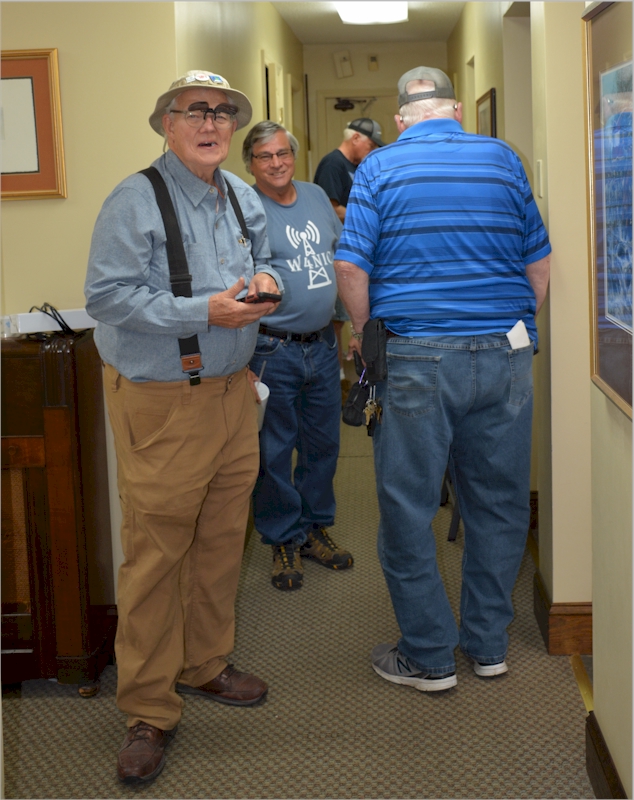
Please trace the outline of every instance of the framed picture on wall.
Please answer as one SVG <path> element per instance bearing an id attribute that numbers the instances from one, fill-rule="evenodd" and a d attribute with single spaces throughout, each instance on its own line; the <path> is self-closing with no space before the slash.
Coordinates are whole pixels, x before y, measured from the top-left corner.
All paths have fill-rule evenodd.
<path id="1" fill-rule="evenodd" d="M 588 165 L 587 170 L 589 217 L 589 243 L 592 295 L 591 321 L 592 341 L 591 375 L 593 382 L 631 418 L 632 414 L 632 78 L 632 8 L 630 3 L 602 2 L 588 7 L 583 15 L 585 27 L 586 104 Z"/>
<path id="2" fill-rule="evenodd" d="M 0 110 L 2 194 L 2 199 L 31 199 L 62 198 L 67 197 L 63 146 L 57 49 L 2 51 L 2 105 Z"/>
<path id="3" fill-rule="evenodd" d="M 493 87 L 476 101 L 477 134 L 493 137 L 497 137 L 496 122 L 496 91 Z"/>

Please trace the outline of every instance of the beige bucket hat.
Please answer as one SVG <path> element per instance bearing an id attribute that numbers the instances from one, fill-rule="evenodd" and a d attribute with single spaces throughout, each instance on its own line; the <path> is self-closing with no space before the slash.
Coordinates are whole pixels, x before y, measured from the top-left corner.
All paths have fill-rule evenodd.
<path id="1" fill-rule="evenodd" d="M 231 88 L 227 80 L 220 75 L 202 70 L 191 70 L 173 82 L 168 90 L 158 98 L 155 109 L 149 119 L 150 125 L 159 135 L 163 136 L 162 118 L 166 108 L 174 97 L 186 90 L 198 87 L 218 89 L 224 92 L 230 101 L 238 107 L 237 120 L 237 129 L 242 128 L 250 122 L 252 115 L 252 108 L 249 100 L 246 95 L 239 91 Z"/>

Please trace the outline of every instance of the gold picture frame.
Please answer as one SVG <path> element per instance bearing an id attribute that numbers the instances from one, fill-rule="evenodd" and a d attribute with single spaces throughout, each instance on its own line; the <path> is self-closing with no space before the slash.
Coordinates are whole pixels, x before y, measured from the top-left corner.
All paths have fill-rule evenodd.
<path id="1" fill-rule="evenodd" d="M 584 27 L 585 95 L 587 162 L 588 235 L 591 296 L 591 379 L 628 417 L 632 418 L 632 9 L 631 3 L 600 2 L 589 5 L 582 16 Z"/>
<path id="2" fill-rule="evenodd" d="M 496 91 L 493 87 L 476 101 L 476 122 L 477 126 L 476 131 L 479 134 L 496 138 L 497 136 Z"/>
<path id="3" fill-rule="evenodd" d="M 2 51 L 2 120 L 4 136 L 2 152 L 2 199 L 13 200 L 63 198 L 67 196 L 62 130 L 59 76 L 57 48 Z"/>

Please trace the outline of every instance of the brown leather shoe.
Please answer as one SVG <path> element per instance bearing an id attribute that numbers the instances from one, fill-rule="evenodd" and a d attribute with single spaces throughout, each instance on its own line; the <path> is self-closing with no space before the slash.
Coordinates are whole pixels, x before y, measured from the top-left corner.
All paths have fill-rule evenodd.
<path id="1" fill-rule="evenodd" d="M 118 755 L 117 771 L 119 780 L 125 784 L 136 784 L 150 782 L 158 776 L 164 767 L 165 759 L 165 749 L 176 731 L 176 727 L 170 731 L 164 731 L 145 722 L 141 722 L 129 729 Z"/>
<path id="2" fill-rule="evenodd" d="M 263 681 L 254 675 L 236 670 L 230 663 L 221 673 L 212 680 L 198 687 L 191 687 L 180 683 L 176 685 L 177 691 L 187 694 L 194 694 L 204 696 L 221 703 L 239 706 L 251 706 L 257 704 L 265 699 L 269 686 Z"/>

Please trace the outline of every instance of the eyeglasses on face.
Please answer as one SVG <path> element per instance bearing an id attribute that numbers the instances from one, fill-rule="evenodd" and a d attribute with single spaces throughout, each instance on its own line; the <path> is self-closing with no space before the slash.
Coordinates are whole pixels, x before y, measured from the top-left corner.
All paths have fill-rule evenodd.
<path id="1" fill-rule="evenodd" d="M 184 115 L 185 122 L 192 128 L 200 128 L 204 123 L 209 115 L 212 117 L 215 127 L 219 129 L 225 129 L 230 127 L 235 120 L 238 110 L 236 106 L 225 104 L 218 105 L 215 109 L 207 106 L 207 104 L 192 104 L 186 110 L 173 109 L 171 113 L 180 113 Z"/>
<path id="2" fill-rule="evenodd" d="M 274 157 L 276 157 L 282 161 L 291 161 L 294 157 L 293 153 L 291 149 L 283 149 L 275 153 L 262 153 L 258 155 L 253 154 L 251 158 L 257 159 L 262 164 L 267 164 L 271 162 Z"/>

